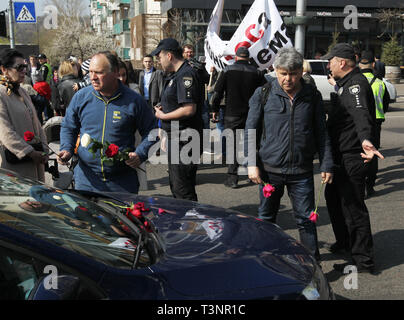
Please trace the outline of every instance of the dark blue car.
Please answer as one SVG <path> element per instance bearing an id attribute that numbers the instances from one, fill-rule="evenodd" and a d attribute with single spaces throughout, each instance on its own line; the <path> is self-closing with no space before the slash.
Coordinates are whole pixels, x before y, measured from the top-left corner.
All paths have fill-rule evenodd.
<path id="1" fill-rule="evenodd" d="M 193 202 L 160 197 L 147 197 L 128 194 L 82 194 L 75 192 L 65 192 L 19 176 L 9 171 L 0 170 L 0 299 L 133 299 L 137 300 L 144 299 L 219 299 L 223 300 L 248 299 L 334 299 L 333 294 L 320 268 L 312 257 L 297 241 L 286 234 L 277 226 L 234 211 Z"/>

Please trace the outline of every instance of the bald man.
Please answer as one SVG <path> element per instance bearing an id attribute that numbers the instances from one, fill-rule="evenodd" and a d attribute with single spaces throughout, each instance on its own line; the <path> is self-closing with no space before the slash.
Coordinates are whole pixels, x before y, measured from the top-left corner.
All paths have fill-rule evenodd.
<path id="1" fill-rule="evenodd" d="M 99 142 L 107 141 L 118 146 L 120 151 L 130 149 L 128 161 L 117 161 L 110 165 L 105 164 L 99 153 L 94 155 L 90 153 L 88 147 L 79 146 L 77 152 L 79 161 L 74 171 L 75 189 L 87 191 L 98 192 L 108 191 L 113 192 L 123 192 L 138 193 L 139 183 L 135 169 L 147 159 L 149 149 L 154 142 L 147 139 L 151 130 L 157 127 L 155 118 L 151 110 L 140 95 L 121 83 L 119 76 L 118 58 L 110 52 L 99 52 L 92 57 L 90 62 L 89 71 L 92 85 L 82 89 L 74 95 L 63 119 L 61 130 L 61 144 L 58 158 L 59 164 L 66 164 L 73 155 L 76 144 L 77 136 L 87 134 Z M 143 141 L 135 149 L 135 133 L 138 129 Z"/>

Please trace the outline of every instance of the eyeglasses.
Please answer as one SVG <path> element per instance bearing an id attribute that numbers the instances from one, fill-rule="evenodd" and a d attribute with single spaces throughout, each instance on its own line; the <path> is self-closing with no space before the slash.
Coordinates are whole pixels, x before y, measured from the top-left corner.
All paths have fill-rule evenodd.
<path id="1" fill-rule="evenodd" d="M 20 64 L 10 67 L 13 68 L 17 70 L 19 72 L 21 72 L 28 68 L 28 65 L 26 64 Z"/>

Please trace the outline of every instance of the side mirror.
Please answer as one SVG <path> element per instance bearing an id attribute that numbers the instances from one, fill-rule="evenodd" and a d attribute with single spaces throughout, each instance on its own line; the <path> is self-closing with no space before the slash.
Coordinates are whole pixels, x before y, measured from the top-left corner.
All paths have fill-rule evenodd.
<path id="1" fill-rule="evenodd" d="M 61 275 L 53 278 L 49 281 L 49 277 L 45 277 L 40 280 L 38 284 L 34 287 L 28 299 L 29 300 L 75 300 L 78 294 L 78 291 L 80 287 L 80 279 L 77 277 L 69 275 Z"/>

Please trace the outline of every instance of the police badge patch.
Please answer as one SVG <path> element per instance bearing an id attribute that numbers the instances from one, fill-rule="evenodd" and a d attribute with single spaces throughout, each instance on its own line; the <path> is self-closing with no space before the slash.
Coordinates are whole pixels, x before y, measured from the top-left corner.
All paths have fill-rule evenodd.
<path id="1" fill-rule="evenodd" d="M 193 81 L 192 77 L 183 77 L 183 82 L 186 89 L 187 87 L 187 89 L 191 87 L 193 83 Z"/>
<path id="2" fill-rule="evenodd" d="M 353 95 L 358 95 L 360 92 L 360 86 L 358 85 L 354 85 L 350 87 L 349 88 L 349 92 Z"/>

